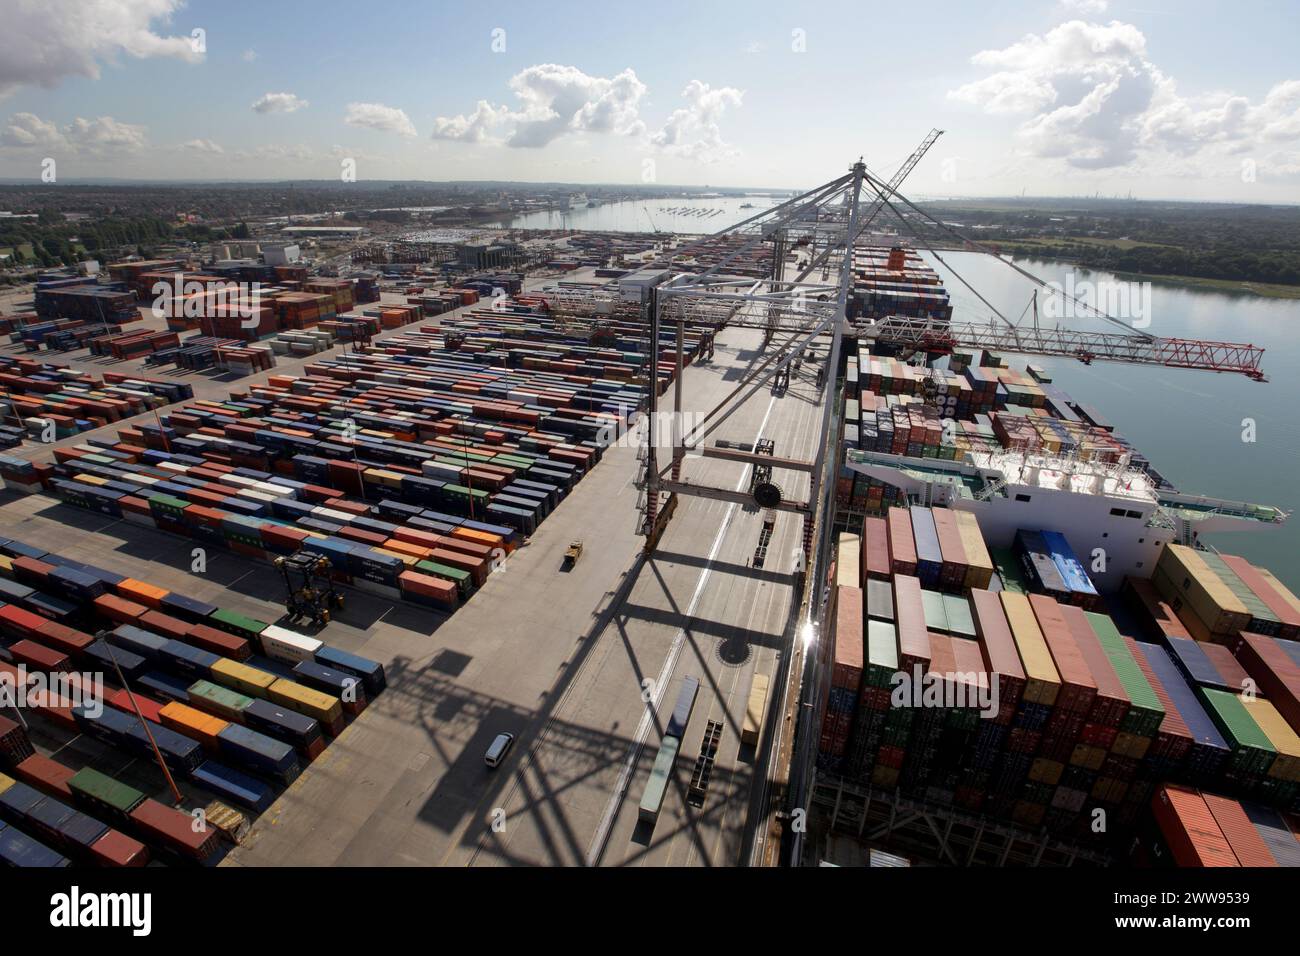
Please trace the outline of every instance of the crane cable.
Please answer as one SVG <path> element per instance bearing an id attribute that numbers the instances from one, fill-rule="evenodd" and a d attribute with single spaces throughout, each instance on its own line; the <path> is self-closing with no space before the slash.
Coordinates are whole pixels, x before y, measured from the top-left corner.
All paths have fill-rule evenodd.
<path id="1" fill-rule="evenodd" d="M 1052 286 L 1034 274 L 1024 269 L 982 244 L 968 238 L 918 207 L 896 190 L 868 174 L 867 179 L 879 193 L 882 188 L 887 190 L 916 213 L 964 243 L 1004 264 L 1042 288 L 1073 302 L 1099 317 L 1123 329 L 1129 334 L 1150 342 L 1156 341 L 1156 337 L 1136 329 L 1130 324 L 1113 317 L 1080 299 Z"/>

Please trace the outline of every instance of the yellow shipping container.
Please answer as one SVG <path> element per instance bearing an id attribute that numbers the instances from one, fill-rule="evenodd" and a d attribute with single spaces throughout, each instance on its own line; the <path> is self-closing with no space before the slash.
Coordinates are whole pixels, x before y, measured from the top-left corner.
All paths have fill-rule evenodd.
<path id="1" fill-rule="evenodd" d="M 1252 699 L 1241 698 L 1248 712 L 1276 750 L 1278 754 L 1268 772 L 1268 776 L 1289 781 L 1300 781 L 1300 738 L 1273 704 L 1262 698 L 1256 697 Z"/>
<path id="2" fill-rule="evenodd" d="M 1036 758 L 1032 764 L 1028 776 L 1034 782 L 1052 785 L 1058 784 L 1064 771 L 1064 765 L 1057 761 L 1044 758 Z"/>
<path id="3" fill-rule="evenodd" d="M 1140 760 L 1146 755 L 1151 743 L 1151 738 L 1138 736 L 1128 732 L 1121 731 L 1117 735 L 1116 740 L 1111 749 L 1114 753 Z"/>
<path id="4" fill-rule="evenodd" d="M 1182 603 L 1190 604 L 1195 613 L 1212 633 L 1231 633 L 1249 626 L 1251 616 L 1244 604 L 1191 547 L 1169 543 L 1156 564 L 1171 592 L 1163 594 L 1177 612 Z"/>
<path id="5" fill-rule="evenodd" d="M 888 789 L 892 789 L 896 787 L 898 781 L 899 773 L 897 769 L 881 764 L 876 764 L 872 772 L 872 785 L 882 787 Z"/>
<path id="6" fill-rule="evenodd" d="M 342 710 L 340 699 L 285 679 L 279 679 L 272 684 L 268 693 L 269 699 L 292 709 L 300 713 L 314 718 L 324 724 L 329 725 L 341 718 Z"/>
<path id="7" fill-rule="evenodd" d="M 1030 702 L 1053 706 L 1060 688 L 1060 679 L 1045 640 L 1042 635 L 1027 596 L 1003 590 L 999 593 L 1026 676 L 1026 683 L 1023 698 Z"/>
<path id="8" fill-rule="evenodd" d="M 964 583 L 968 588 L 987 589 L 993 573 L 993 565 L 975 514 L 971 512 L 955 510 L 957 525 L 966 557 L 968 569 Z"/>
<path id="9" fill-rule="evenodd" d="M 213 681 L 248 695 L 261 698 L 267 698 L 269 689 L 277 680 L 274 674 L 222 657 L 212 668 Z"/>

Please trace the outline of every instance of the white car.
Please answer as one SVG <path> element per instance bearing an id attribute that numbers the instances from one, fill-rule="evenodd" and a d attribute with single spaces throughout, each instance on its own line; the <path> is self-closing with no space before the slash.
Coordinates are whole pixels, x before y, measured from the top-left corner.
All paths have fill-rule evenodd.
<path id="1" fill-rule="evenodd" d="M 513 744 L 515 738 L 513 734 L 507 733 L 501 733 L 492 741 L 485 754 L 485 763 L 490 768 L 497 767 L 509 751 Z"/>

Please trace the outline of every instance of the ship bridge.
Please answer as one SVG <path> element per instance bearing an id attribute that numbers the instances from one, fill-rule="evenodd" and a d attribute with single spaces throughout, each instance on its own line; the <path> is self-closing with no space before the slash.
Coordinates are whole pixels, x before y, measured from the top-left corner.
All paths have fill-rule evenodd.
<path id="1" fill-rule="evenodd" d="M 844 468 L 902 489 L 913 503 L 975 512 L 987 543 L 991 548 L 1010 548 L 1018 529 L 1047 529 L 1062 532 L 1080 557 L 1091 556 L 1096 566 L 1090 572 L 1100 590 L 1116 590 L 1126 575 L 1149 577 L 1162 548 L 1169 541 L 1192 545 L 1200 534 L 1275 529 L 1286 521 L 1290 513 L 1273 507 L 1159 490 L 1149 475 L 1125 463 L 1012 452 L 967 452 L 962 461 L 910 457 L 848 448 Z"/>

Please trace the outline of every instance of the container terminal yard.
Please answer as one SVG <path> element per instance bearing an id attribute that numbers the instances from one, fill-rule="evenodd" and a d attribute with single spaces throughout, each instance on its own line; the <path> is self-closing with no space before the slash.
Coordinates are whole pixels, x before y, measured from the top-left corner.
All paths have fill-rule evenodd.
<path id="1" fill-rule="evenodd" d="M 1300 600 L 1268 569 L 1205 543 L 1203 534 L 1277 532 L 1286 510 L 1179 489 L 1086 400 L 1056 388 L 1034 355 L 1212 371 L 1266 381 L 1262 350 L 1252 344 L 1154 337 L 1089 306 L 1098 331 L 961 315 L 928 258 L 941 256 L 917 233 L 880 245 L 871 230 L 922 215 L 900 187 L 941 134 L 934 129 L 888 182 L 863 165 L 713 234 L 643 241 L 635 259 L 591 253 L 603 239 L 573 235 L 531 269 L 439 267 L 396 280 L 316 275 L 306 265 L 169 260 L 109 262 L 107 279 L 48 276 L 6 306 L 0 361 L 8 446 L 0 462 L 0 679 L 25 705 L 0 708 L 0 853 L 9 865 L 408 866 L 1296 866 L 1300 858 Z M 1061 294 L 1004 258 L 1037 295 Z"/>

